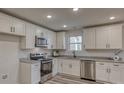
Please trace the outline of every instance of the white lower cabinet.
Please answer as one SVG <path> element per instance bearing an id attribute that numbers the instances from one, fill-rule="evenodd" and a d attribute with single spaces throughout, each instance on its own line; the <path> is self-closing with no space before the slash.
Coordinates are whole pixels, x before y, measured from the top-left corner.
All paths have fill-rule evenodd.
<path id="1" fill-rule="evenodd" d="M 96 62 L 96 80 L 104 81 L 108 81 L 109 76 L 108 72 L 108 69 L 107 69 L 109 65 L 109 64 L 102 62 Z"/>
<path id="2" fill-rule="evenodd" d="M 120 76 L 121 83 L 123 83 L 124 85 L 124 64 L 122 64 L 121 63 L 120 68 L 121 78 Z"/>
<path id="3" fill-rule="evenodd" d="M 57 59 L 58 63 L 58 73 L 62 73 L 63 61 L 63 59 Z"/>
<path id="4" fill-rule="evenodd" d="M 62 73 L 67 74 L 78 76 L 80 76 L 80 60 L 76 60 L 68 59 L 64 59 L 63 62 L 62 69 Z"/>
<path id="5" fill-rule="evenodd" d="M 57 59 L 53 59 L 52 68 L 52 76 L 55 76 L 58 72 L 58 60 Z"/>
<path id="6" fill-rule="evenodd" d="M 59 59 L 55 58 L 54 60 L 53 58 L 53 66 L 52 75 L 54 76 L 58 73 L 68 74 L 71 75 L 80 76 L 80 60 L 66 59 Z"/>
<path id="7" fill-rule="evenodd" d="M 21 62 L 20 65 L 20 83 L 25 84 L 38 84 L 40 81 L 40 62 L 32 64 L 31 63 Z"/>
<path id="8" fill-rule="evenodd" d="M 124 65 L 123 67 L 121 63 L 114 63 L 100 62 L 96 62 L 96 80 L 97 80 L 113 83 L 124 83 L 124 75 L 123 77 L 124 69 Z"/>

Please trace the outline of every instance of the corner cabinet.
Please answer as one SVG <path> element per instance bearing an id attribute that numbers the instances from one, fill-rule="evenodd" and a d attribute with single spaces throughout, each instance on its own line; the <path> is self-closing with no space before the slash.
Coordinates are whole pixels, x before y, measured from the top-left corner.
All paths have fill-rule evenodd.
<path id="1" fill-rule="evenodd" d="M 66 49 L 65 42 L 65 32 L 57 32 L 56 35 L 56 39 L 57 37 L 56 41 L 57 45 L 56 43 L 56 49 Z"/>
<path id="2" fill-rule="evenodd" d="M 8 34 L 20 36 L 25 36 L 25 22 L 13 17 L 7 15 L 2 13 L 0 13 L 0 33 Z"/>
<path id="3" fill-rule="evenodd" d="M 123 40 L 124 35 L 123 28 L 123 24 L 115 24 L 113 25 L 105 26 L 90 28 L 84 29 L 84 40 L 83 38 L 84 42 L 84 48 L 87 49 L 123 49 L 124 45 L 123 47 L 124 43 L 123 45 L 124 41 Z"/>

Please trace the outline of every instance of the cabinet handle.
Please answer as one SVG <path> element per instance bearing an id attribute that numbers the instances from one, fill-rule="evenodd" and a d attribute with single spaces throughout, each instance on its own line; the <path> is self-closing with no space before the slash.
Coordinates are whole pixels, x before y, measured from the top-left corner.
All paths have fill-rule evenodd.
<path id="1" fill-rule="evenodd" d="M 61 63 L 61 68 L 63 66 Z"/>
<path id="2" fill-rule="evenodd" d="M 85 49 L 85 44 L 84 47 Z"/>
<path id="3" fill-rule="evenodd" d="M 111 73 L 111 69 L 109 69 L 109 73 Z"/>
<path id="4" fill-rule="evenodd" d="M 108 48 L 110 48 L 110 44 L 108 44 Z"/>
<path id="5" fill-rule="evenodd" d="M 12 33 L 13 28 L 11 27 L 10 29 Z"/>
<path id="6" fill-rule="evenodd" d="M 69 64 L 69 68 L 72 68 L 72 64 Z"/>
<path id="7" fill-rule="evenodd" d="M 114 66 L 118 66 L 120 65 L 114 64 Z"/>
<path id="8" fill-rule="evenodd" d="M 107 74 L 108 72 L 108 67 L 106 70 Z"/>
<path id="9" fill-rule="evenodd" d="M 35 65 L 33 66 L 37 66 L 39 65 Z"/>
<path id="10" fill-rule="evenodd" d="M 104 65 L 104 63 L 100 63 L 100 65 Z"/>
<path id="11" fill-rule="evenodd" d="M 13 32 L 15 32 L 15 27 L 13 27 Z"/>
<path id="12" fill-rule="evenodd" d="M 106 43 L 106 47 L 107 49 L 107 45 Z"/>

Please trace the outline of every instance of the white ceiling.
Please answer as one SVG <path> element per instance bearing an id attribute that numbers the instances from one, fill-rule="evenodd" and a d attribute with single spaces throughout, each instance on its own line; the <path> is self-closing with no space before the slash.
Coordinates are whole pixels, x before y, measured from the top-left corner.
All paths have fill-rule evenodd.
<path id="1" fill-rule="evenodd" d="M 116 22 L 120 21 L 124 21 L 124 9 L 118 9 L 114 8 L 112 9 L 102 8 L 104 9 L 96 8 L 80 8 L 79 11 L 75 12 L 73 12 L 71 8 L 3 8 L 5 9 L 1 9 L 1 10 L 14 15 L 18 16 L 18 17 L 26 19 L 38 24 L 43 25 L 49 28 L 56 30 L 68 30 L 77 28 L 81 28 L 85 26 L 88 26 L 102 24 Z M 110 15 L 111 16 L 115 16 L 117 18 L 113 20 L 109 20 Z M 47 19 L 46 17 L 47 15 L 51 15 L 53 16 L 52 19 Z M 62 27 L 64 24 L 68 26 L 69 27 L 65 28 Z"/>

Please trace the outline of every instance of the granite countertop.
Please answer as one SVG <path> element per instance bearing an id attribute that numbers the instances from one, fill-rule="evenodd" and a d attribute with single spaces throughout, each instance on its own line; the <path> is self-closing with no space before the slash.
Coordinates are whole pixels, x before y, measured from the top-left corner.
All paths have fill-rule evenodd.
<path id="1" fill-rule="evenodd" d="M 20 60 L 19 58 L 20 62 L 31 64 L 39 63 L 41 61 L 27 59 L 28 58 L 20 58 Z"/>
<path id="2" fill-rule="evenodd" d="M 53 58 L 62 59 L 66 59 L 79 60 L 92 60 L 96 62 L 111 62 L 124 63 L 124 61 L 123 60 L 115 61 L 111 59 L 109 58 L 111 57 L 97 57 L 83 56 L 79 56 L 75 58 L 71 56 L 61 56 L 59 57 L 51 57 Z"/>

